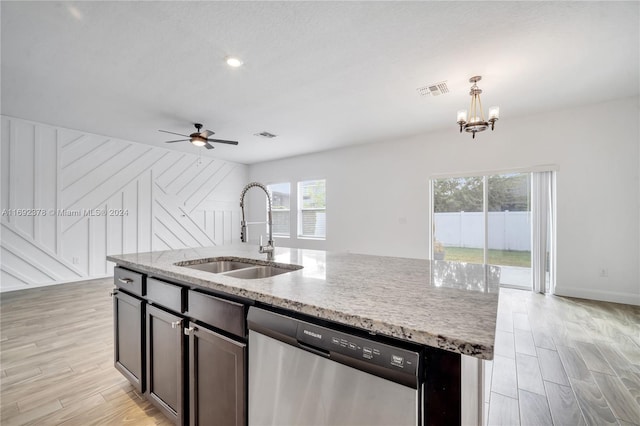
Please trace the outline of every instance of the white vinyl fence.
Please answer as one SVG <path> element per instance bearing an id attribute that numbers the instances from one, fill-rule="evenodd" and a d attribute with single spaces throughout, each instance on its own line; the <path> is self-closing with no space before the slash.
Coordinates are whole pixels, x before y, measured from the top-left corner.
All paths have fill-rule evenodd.
<path id="1" fill-rule="evenodd" d="M 434 213 L 435 238 L 445 246 L 473 248 L 484 248 L 484 221 L 482 212 L 453 212 L 449 213 Z M 531 251 L 531 212 L 514 212 L 506 211 L 504 212 L 488 212 L 488 249 L 527 251 Z"/>

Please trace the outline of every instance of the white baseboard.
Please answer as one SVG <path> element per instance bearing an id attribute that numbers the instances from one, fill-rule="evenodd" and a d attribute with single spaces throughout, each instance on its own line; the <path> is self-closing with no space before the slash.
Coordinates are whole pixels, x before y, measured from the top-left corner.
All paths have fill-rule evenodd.
<path id="1" fill-rule="evenodd" d="M 595 300 L 611 302 L 634 305 L 640 305 L 640 293 L 629 293 L 587 289 L 571 287 L 561 287 L 563 288 L 556 287 L 555 295 Z"/>
<path id="2" fill-rule="evenodd" d="M 84 281 L 88 281 L 98 279 L 113 277 L 113 273 L 108 275 L 99 276 L 83 277 L 69 280 L 59 281 L 53 281 L 37 283 L 27 285 L 11 286 L 0 286 L 0 293 L 37 288 L 50 286 L 68 283 Z"/>

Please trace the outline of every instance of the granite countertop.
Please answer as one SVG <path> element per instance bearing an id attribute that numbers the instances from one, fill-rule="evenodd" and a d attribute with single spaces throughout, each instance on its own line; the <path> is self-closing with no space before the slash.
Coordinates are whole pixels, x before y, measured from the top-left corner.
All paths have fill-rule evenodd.
<path id="1" fill-rule="evenodd" d="M 499 268 L 491 266 L 477 265 L 448 262 L 296 249 L 276 248 L 274 263 L 302 265 L 302 269 L 263 279 L 241 279 L 174 265 L 178 262 L 187 262 L 216 257 L 237 257 L 264 261 L 266 256 L 258 253 L 257 246 L 242 245 L 107 256 L 109 261 L 144 272 L 149 275 L 175 279 L 200 287 L 261 302 L 267 304 L 344 324 L 379 334 L 484 359 L 493 359 L 498 298 Z"/>

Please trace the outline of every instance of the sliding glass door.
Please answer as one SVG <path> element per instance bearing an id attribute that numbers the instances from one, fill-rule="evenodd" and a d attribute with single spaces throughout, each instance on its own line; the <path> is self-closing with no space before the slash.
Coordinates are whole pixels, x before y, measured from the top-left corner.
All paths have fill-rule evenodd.
<path id="1" fill-rule="evenodd" d="M 433 212 L 433 259 L 442 260 L 484 264 L 484 231 L 485 225 L 483 209 L 483 177 L 459 177 L 433 180 Z"/>
<path id="2" fill-rule="evenodd" d="M 531 173 L 516 173 L 486 176 L 488 198 L 487 209 L 487 263 L 501 267 L 500 285 L 512 286 L 530 289 L 532 284 L 531 277 Z"/>
<path id="3" fill-rule="evenodd" d="M 500 285 L 531 289 L 532 284 L 531 259 L 531 237 L 532 233 L 531 210 L 531 173 L 502 174 L 432 179 L 433 209 L 432 222 L 433 228 L 432 259 L 483 264 L 490 264 L 500 266 Z"/>

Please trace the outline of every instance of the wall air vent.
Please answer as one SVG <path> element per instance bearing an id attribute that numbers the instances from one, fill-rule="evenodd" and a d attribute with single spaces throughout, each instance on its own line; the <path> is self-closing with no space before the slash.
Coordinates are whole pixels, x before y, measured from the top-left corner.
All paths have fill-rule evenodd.
<path id="1" fill-rule="evenodd" d="M 264 131 L 259 133 L 253 134 L 256 136 L 267 138 L 273 138 L 277 136 L 277 135 Z"/>
<path id="2" fill-rule="evenodd" d="M 437 96 L 450 92 L 447 86 L 446 81 L 436 83 L 427 85 L 416 89 L 420 96 Z"/>

